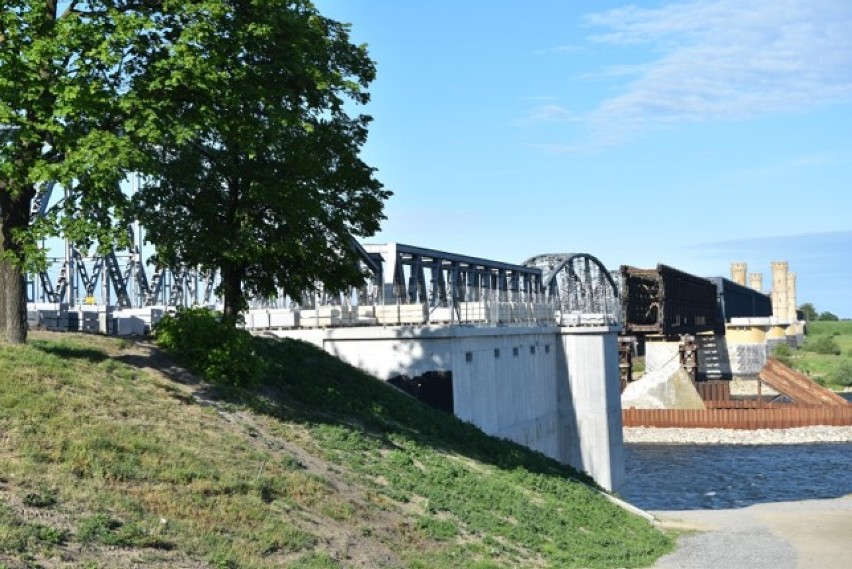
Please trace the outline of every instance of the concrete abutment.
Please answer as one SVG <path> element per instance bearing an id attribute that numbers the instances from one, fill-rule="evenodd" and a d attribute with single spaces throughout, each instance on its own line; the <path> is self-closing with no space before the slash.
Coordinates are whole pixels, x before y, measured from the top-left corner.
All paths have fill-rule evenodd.
<path id="1" fill-rule="evenodd" d="M 451 375 L 453 412 L 458 418 L 472 423 L 488 434 L 514 441 L 587 473 L 602 487 L 613 492 L 624 483 L 624 467 L 618 359 L 618 327 L 594 326 L 572 328 L 552 326 L 515 327 L 423 326 L 376 327 L 282 330 L 274 332 L 278 336 L 304 340 L 385 381 L 398 376 L 417 377 L 434 371 Z"/>

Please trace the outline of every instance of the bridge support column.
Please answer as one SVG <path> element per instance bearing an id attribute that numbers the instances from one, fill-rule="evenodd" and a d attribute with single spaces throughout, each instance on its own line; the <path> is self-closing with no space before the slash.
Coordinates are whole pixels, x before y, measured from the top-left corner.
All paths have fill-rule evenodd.
<path id="1" fill-rule="evenodd" d="M 726 339 L 731 357 L 731 370 L 734 377 L 747 378 L 755 378 L 765 364 L 770 351 L 767 347 L 767 335 L 770 328 L 769 318 L 733 318 L 730 323 L 726 325 Z"/>
<path id="2" fill-rule="evenodd" d="M 561 412 L 569 415 L 564 423 L 572 426 L 577 435 L 569 439 L 569 454 L 566 461 L 576 468 L 586 471 L 599 485 L 608 490 L 615 491 L 625 482 L 617 328 L 602 327 L 589 329 L 581 328 L 560 328 L 560 335 L 565 357 L 568 399 Z"/>

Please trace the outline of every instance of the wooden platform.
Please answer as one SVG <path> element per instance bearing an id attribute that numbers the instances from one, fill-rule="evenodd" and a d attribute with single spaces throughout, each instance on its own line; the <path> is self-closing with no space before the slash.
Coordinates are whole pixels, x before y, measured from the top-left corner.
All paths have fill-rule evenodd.
<path id="1" fill-rule="evenodd" d="M 792 369 L 771 357 L 758 375 L 759 380 L 782 394 L 787 396 L 795 402 L 806 405 L 824 405 L 835 406 L 849 404 L 844 398 L 813 381 L 805 375 Z"/>

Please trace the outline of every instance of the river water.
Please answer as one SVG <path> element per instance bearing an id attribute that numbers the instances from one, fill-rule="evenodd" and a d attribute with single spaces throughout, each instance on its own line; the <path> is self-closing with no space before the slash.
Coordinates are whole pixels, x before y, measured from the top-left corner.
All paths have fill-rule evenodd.
<path id="1" fill-rule="evenodd" d="M 744 445 L 693 445 L 625 444 L 626 483 L 618 493 L 627 501 L 644 510 L 683 510 L 737 508 L 759 503 L 834 498 L 852 494 L 852 443 L 819 443 L 821 444 L 748 446 Z"/>

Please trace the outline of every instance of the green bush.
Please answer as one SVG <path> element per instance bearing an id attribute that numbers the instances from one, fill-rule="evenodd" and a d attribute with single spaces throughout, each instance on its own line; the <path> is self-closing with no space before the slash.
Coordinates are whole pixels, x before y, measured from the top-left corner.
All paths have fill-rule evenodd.
<path id="1" fill-rule="evenodd" d="M 843 359 L 832 369 L 828 373 L 826 378 L 828 383 L 847 387 L 852 385 L 852 361 L 847 359 Z"/>
<path id="2" fill-rule="evenodd" d="M 835 339 L 831 336 L 820 336 L 812 339 L 808 339 L 802 347 L 803 350 L 826 355 L 840 355 L 842 351 Z"/>
<path id="3" fill-rule="evenodd" d="M 792 350 L 790 346 L 786 343 L 782 343 L 775 346 L 772 353 L 773 357 L 786 366 L 791 367 L 792 357 Z"/>
<path id="4" fill-rule="evenodd" d="M 181 309 L 174 315 L 167 315 L 155 327 L 155 338 L 158 344 L 171 352 L 180 361 L 192 371 L 215 383 L 240 387 L 248 387 L 257 384 L 263 372 L 263 362 L 254 349 L 254 342 L 249 332 L 238 329 L 224 321 L 219 313 L 208 309 L 195 307 L 186 309 Z"/>

